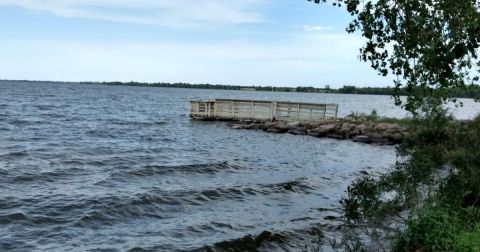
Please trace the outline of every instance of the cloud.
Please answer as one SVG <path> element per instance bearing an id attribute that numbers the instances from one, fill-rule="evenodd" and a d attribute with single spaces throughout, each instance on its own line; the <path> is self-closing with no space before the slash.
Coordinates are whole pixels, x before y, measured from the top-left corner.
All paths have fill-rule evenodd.
<path id="1" fill-rule="evenodd" d="M 0 79 L 31 79 L 76 81 L 89 80 L 95 81 L 128 80 L 155 82 L 160 81 L 175 82 L 212 83 L 280 85 L 296 85 L 305 84 L 312 85 L 339 84 L 375 84 L 389 81 L 378 77 L 375 72 L 357 60 L 358 49 L 363 42 L 361 38 L 346 34 L 326 34 L 308 33 L 303 35 L 295 34 L 283 41 L 257 42 L 222 42 L 210 43 L 192 42 L 174 43 L 152 42 L 119 42 L 111 43 L 91 42 L 47 41 L 36 40 L 22 41 L 0 41 L 0 53 L 5 60 L 0 63 L 3 74 L 0 74 Z M 11 47 L 22 47 L 22 52 L 11 53 Z M 332 45 L 342 50 L 331 50 Z"/>
<path id="2" fill-rule="evenodd" d="M 303 31 L 310 32 L 321 32 L 328 31 L 332 31 L 335 29 L 332 27 L 327 26 L 313 25 L 304 25 L 300 27 Z"/>
<path id="3" fill-rule="evenodd" d="M 35 11 L 48 13 L 56 16 L 68 18 L 81 18 L 102 20 L 118 22 L 159 25 L 174 28 L 184 28 L 201 25 L 236 24 L 253 23 L 266 22 L 265 17 L 258 11 L 260 7 L 269 2 L 269 0 L 230 0 L 226 1 L 206 0 L 0 0 L 0 6 L 13 6 Z"/>

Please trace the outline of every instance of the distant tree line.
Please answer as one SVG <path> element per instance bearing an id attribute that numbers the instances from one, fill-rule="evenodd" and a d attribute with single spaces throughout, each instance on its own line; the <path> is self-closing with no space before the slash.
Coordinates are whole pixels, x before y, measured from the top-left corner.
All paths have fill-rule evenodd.
<path id="1" fill-rule="evenodd" d="M 323 88 L 317 88 L 310 86 L 286 87 L 262 86 L 257 86 L 253 85 L 249 86 L 236 85 L 214 84 L 195 84 L 179 82 L 180 83 L 173 83 L 159 82 L 155 83 L 133 82 L 82 82 L 63 82 L 18 80 L 20 81 L 7 81 L 11 82 L 60 83 L 73 84 L 87 84 L 108 85 L 131 86 L 161 87 L 174 88 L 185 88 L 208 89 L 234 90 L 257 91 L 293 92 L 314 93 L 328 93 L 351 94 L 387 95 L 395 95 L 395 88 L 391 87 L 358 87 L 350 85 L 346 85 L 337 89 L 332 89 L 328 84 Z M 464 88 L 454 88 L 451 92 L 451 96 L 457 98 L 469 98 L 480 99 L 480 85 L 470 85 Z M 405 88 L 400 88 L 397 93 L 401 95 L 407 95 Z"/>
<path id="2" fill-rule="evenodd" d="M 82 84 L 93 84 L 116 85 L 143 86 L 161 87 L 180 88 L 214 89 L 231 90 L 263 91 L 292 92 L 315 93 L 328 93 L 351 94 L 387 95 L 395 95 L 395 87 L 358 87 L 350 85 L 346 85 L 337 89 L 332 89 L 328 84 L 323 88 L 317 88 L 310 86 L 299 86 L 295 88 L 289 87 L 259 86 L 252 85 L 252 86 L 231 85 L 219 84 L 208 84 L 172 83 L 167 83 L 163 82 L 153 83 L 129 82 L 103 82 L 99 83 L 93 82 L 82 82 Z M 452 90 L 452 97 L 461 98 L 469 98 L 480 99 L 480 85 L 471 85 L 464 88 L 456 88 Z M 397 94 L 404 95 L 408 95 L 404 87 L 398 90 Z"/>
<path id="3" fill-rule="evenodd" d="M 407 90 L 405 88 L 401 88 L 396 91 L 396 89 L 392 87 L 364 87 L 348 86 L 344 86 L 336 90 L 332 90 L 332 93 L 353 94 L 360 94 L 383 95 L 394 95 L 395 93 L 404 96 L 408 94 Z M 463 88 L 458 87 L 456 88 L 452 88 L 450 95 L 455 98 L 467 98 L 480 99 L 480 85 L 470 85 Z"/>

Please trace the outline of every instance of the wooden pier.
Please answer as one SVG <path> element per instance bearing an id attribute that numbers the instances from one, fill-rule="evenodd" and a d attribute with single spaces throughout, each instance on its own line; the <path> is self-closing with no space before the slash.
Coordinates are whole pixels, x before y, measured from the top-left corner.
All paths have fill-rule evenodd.
<path id="1" fill-rule="evenodd" d="M 338 109 L 338 105 L 334 104 L 301 103 L 295 102 L 281 102 L 273 101 L 251 100 L 221 99 L 216 99 L 209 101 L 190 101 L 190 109 L 189 113 L 190 117 L 195 119 L 228 120 L 234 120 L 265 121 L 285 121 L 289 122 L 293 121 L 304 122 L 321 122 L 337 118 Z"/>

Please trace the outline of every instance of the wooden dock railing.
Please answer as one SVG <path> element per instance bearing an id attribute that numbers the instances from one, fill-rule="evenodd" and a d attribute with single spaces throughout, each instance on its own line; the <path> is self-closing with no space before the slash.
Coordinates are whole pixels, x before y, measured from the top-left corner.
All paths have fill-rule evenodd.
<path id="1" fill-rule="evenodd" d="M 250 100 L 218 99 L 210 101 L 191 101 L 189 114 L 191 118 L 200 119 L 229 120 L 241 120 L 264 121 L 288 121 L 311 122 L 319 122 L 336 118 L 338 111 L 338 105 L 334 104 L 301 103 L 293 102 L 278 102 L 272 101 Z"/>

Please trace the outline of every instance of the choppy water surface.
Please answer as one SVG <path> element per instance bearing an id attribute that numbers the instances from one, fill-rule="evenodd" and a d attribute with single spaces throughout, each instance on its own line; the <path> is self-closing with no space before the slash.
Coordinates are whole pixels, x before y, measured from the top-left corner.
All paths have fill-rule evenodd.
<path id="1" fill-rule="evenodd" d="M 375 107 L 380 113 L 401 114 L 391 103 L 388 97 L 317 95 L 259 92 L 224 91 L 84 85 L 48 84 L 16 84 L 2 83 L 0 89 L 0 250 L 42 250 L 57 251 L 136 250 L 183 251 L 200 250 L 206 246 L 268 231 L 283 237 L 277 241 L 265 242 L 264 250 L 296 250 L 306 242 L 312 230 L 319 229 L 328 237 L 333 237 L 339 224 L 334 218 L 340 215 L 338 202 L 350 181 L 362 171 L 375 172 L 391 167 L 395 159 L 394 148 L 365 145 L 351 142 L 284 134 L 278 135 L 255 131 L 232 130 L 223 123 L 191 121 L 187 116 L 189 98 L 228 97 L 310 101 L 339 103 L 343 114 L 353 111 L 368 112 Z"/>

